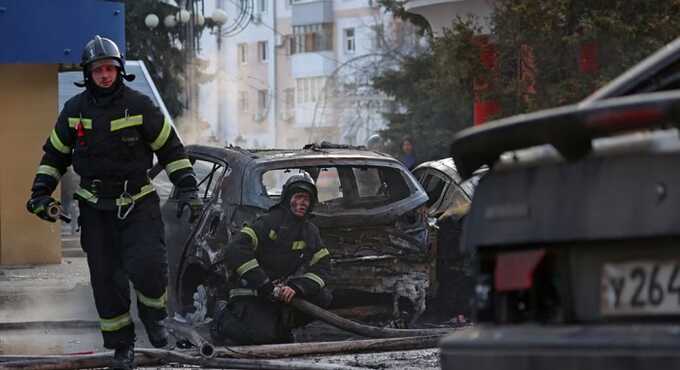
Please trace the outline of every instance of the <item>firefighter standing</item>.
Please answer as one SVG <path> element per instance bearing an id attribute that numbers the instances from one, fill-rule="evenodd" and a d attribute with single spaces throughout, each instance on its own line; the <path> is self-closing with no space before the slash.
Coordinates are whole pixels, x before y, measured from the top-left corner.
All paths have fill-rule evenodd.
<path id="1" fill-rule="evenodd" d="M 197 185 L 192 166 L 174 129 L 148 97 L 126 86 L 122 80 L 132 81 L 135 77 L 125 73 L 124 62 L 116 44 L 109 39 L 97 36 L 84 47 L 82 58 L 84 81 L 78 85 L 87 89 L 66 102 L 50 135 L 43 148 L 44 153 L 36 174 L 27 208 L 41 218 L 51 222 L 57 221 L 47 210 L 56 201 L 50 196 L 70 164 L 81 178 L 80 188 L 73 196 L 79 201 L 82 247 L 87 254 L 93 291 L 105 347 L 114 350 L 114 369 L 133 369 L 135 333 L 129 310 L 130 302 L 129 279 L 136 290 L 139 316 L 154 347 L 167 346 L 168 334 L 162 322 L 166 315 L 167 257 L 158 197 L 146 173 L 152 167 L 154 152 L 178 190 L 181 210 L 189 208 L 192 218 L 197 216 L 202 205 L 197 193 Z"/>
<path id="2" fill-rule="evenodd" d="M 217 312 L 211 334 L 214 340 L 235 342 L 241 344 L 259 344 L 289 342 L 293 340 L 291 330 L 313 320 L 286 304 L 296 297 L 301 297 L 324 307 L 330 305 L 331 295 L 325 287 L 330 270 L 330 258 L 328 250 L 323 247 L 318 228 L 308 220 L 309 213 L 317 201 L 317 189 L 309 174 L 291 176 L 283 187 L 280 202 L 262 217 L 257 219 L 252 226 L 245 226 L 227 247 L 225 260 L 229 275 L 229 302 Z"/>

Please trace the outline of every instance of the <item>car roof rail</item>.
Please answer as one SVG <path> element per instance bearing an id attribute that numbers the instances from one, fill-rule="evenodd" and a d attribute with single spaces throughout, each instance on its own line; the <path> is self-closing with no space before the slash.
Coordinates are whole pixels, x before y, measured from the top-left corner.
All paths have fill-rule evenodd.
<path id="1" fill-rule="evenodd" d="M 314 150 L 319 151 L 325 149 L 339 149 L 362 150 L 367 150 L 366 146 L 355 146 L 347 144 L 337 144 L 326 141 L 321 141 L 321 143 L 311 143 L 304 146 L 303 147 L 304 150 Z"/>

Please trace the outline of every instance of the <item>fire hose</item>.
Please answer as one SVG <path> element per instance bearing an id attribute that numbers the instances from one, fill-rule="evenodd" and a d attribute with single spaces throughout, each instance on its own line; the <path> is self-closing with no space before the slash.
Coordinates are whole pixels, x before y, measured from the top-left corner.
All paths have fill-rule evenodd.
<path id="1" fill-rule="evenodd" d="M 422 337 L 443 336 L 454 332 L 456 328 L 442 329 L 403 329 L 385 328 L 377 327 L 359 323 L 352 320 L 346 319 L 313 304 L 301 298 L 293 298 L 290 304 L 300 311 L 316 319 L 348 332 L 362 336 L 372 338 L 393 338 Z M 199 334 L 194 327 L 190 325 L 168 320 L 167 323 L 168 329 L 176 332 L 179 336 L 183 337 L 199 350 L 200 355 L 206 358 L 211 358 L 215 356 L 216 351 L 213 345 Z"/>

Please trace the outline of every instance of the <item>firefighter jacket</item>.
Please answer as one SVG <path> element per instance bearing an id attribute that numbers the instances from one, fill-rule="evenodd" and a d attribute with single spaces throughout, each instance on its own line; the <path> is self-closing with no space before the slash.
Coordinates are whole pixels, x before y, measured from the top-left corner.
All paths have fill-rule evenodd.
<path id="1" fill-rule="evenodd" d="M 97 184 L 124 184 L 132 198 L 138 199 L 154 191 L 146 171 L 152 167 L 154 152 L 175 186 L 186 179 L 195 187 L 195 179 L 192 166 L 186 155 L 184 147 L 174 128 L 148 97 L 122 84 L 120 88 L 105 99 L 98 99 L 87 90 L 73 97 L 66 102 L 49 137 L 43 147 L 44 153 L 34 181 L 33 191 L 42 187 L 52 193 L 69 165 L 73 164 L 74 171 L 81 176 L 81 188 L 76 194 L 79 198 L 95 204 L 102 198 L 114 198 L 123 186 L 118 186 L 113 194 L 104 194 L 103 189 L 94 189 Z"/>
<path id="2" fill-rule="evenodd" d="M 331 268 L 329 251 L 324 247 L 317 227 L 306 219 L 300 219 L 294 216 L 287 207 L 278 206 L 273 208 L 269 213 L 257 219 L 253 224 L 243 227 L 226 249 L 225 260 L 229 276 L 230 299 L 240 295 L 257 295 L 257 289 L 269 282 L 281 282 L 291 287 L 302 296 L 312 297 L 325 287 Z"/>

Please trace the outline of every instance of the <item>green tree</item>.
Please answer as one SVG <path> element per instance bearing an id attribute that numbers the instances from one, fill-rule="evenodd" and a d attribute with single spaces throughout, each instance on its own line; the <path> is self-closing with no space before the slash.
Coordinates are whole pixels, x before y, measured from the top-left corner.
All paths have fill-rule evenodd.
<path id="1" fill-rule="evenodd" d="M 498 118 L 577 102 L 677 36 L 680 23 L 680 17 L 673 16 L 680 11 L 680 0 L 653 2 L 641 0 L 596 0 L 585 2 L 578 0 L 497 0 L 492 17 L 489 39 L 493 40 L 497 63 L 491 72 L 482 64 L 476 36 L 481 32 L 474 19 L 454 19 L 441 36 L 431 39 L 431 52 L 403 61 L 398 70 L 383 74 L 375 80 L 375 87 L 394 97 L 398 107 L 393 113 L 388 114 L 389 126 L 382 134 L 393 142 L 406 133 L 415 136 L 423 159 L 442 157 L 448 154 L 448 146 L 454 133 L 472 125 L 473 95 L 474 82 L 486 79 L 493 87 L 481 98 L 497 100 L 501 108 Z M 398 16 L 407 20 L 417 19 L 403 9 L 404 0 L 380 0 L 381 4 Z M 591 51 L 591 68 L 586 71 L 582 70 L 581 52 L 587 48 Z"/>
<path id="2" fill-rule="evenodd" d="M 496 41 L 500 63 L 495 92 L 502 103 L 502 115 L 505 116 L 577 102 L 645 57 L 677 37 L 680 24 L 680 19 L 674 16 L 680 9 L 680 1 L 675 0 L 658 2 L 615 0 L 600 0 L 585 2 L 578 0 L 558 0 L 544 1 L 522 0 L 507 0 L 497 2 L 493 20 L 493 37 Z M 527 94 L 527 80 L 522 78 L 521 73 L 527 69 L 527 56 L 522 56 L 522 50 L 531 50 L 534 93 Z M 595 67 L 588 71 L 582 71 L 580 64 L 581 53 L 586 48 L 590 48 Z"/>
<path id="3" fill-rule="evenodd" d="M 479 48 L 471 41 L 478 29 L 473 19 L 458 19 L 452 28 L 445 30 L 444 35 L 438 38 L 429 38 L 431 47 L 422 54 L 403 58 L 398 68 L 387 71 L 373 80 L 375 88 L 394 98 L 396 103 L 392 112 L 386 114 L 390 126 L 380 134 L 390 143 L 389 152 L 399 155 L 401 139 L 405 136 L 411 136 L 415 141 L 416 154 L 421 161 L 441 158 L 447 154 L 452 135 L 457 131 L 468 126 L 472 122 L 473 86 L 474 77 L 482 72 L 483 66 L 478 62 Z"/>

